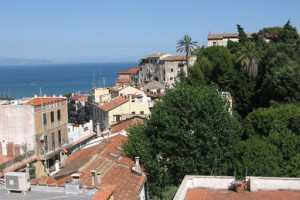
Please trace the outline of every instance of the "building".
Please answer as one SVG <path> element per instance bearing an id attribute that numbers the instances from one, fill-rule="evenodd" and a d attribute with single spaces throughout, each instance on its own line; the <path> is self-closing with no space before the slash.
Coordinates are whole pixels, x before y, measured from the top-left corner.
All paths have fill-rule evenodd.
<path id="1" fill-rule="evenodd" d="M 225 33 L 223 34 L 209 34 L 208 37 L 208 47 L 213 46 L 227 46 L 227 42 L 230 41 L 237 42 L 239 41 L 238 36 L 240 34 L 236 33 Z"/>
<path id="2" fill-rule="evenodd" d="M 145 93 L 141 90 L 137 88 L 130 86 L 115 86 L 113 87 L 108 88 L 109 90 L 110 95 L 111 93 L 111 98 L 113 98 L 124 95 L 129 94 L 139 94 L 137 95 L 141 94 L 141 95 Z"/>
<path id="3" fill-rule="evenodd" d="M 65 190 L 71 186 L 79 186 L 78 191 L 84 190 L 87 191 L 95 191 L 97 192 L 93 199 L 137 200 L 142 200 L 146 199 L 146 195 L 145 184 L 147 179 L 139 163 L 139 158 L 136 158 L 135 162 L 125 155 L 123 147 L 123 143 L 127 141 L 127 129 L 135 124 L 144 122 L 138 117 L 131 118 L 111 126 L 111 136 L 104 138 L 98 138 L 80 151 L 75 152 L 67 158 L 66 166 L 51 177 L 43 177 L 30 181 L 33 189 L 41 186 L 53 189 L 65 188 Z M 81 195 L 79 191 L 77 195 Z"/>
<path id="4" fill-rule="evenodd" d="M 10 101 L 4 104 L 0 105 L 0 154 L 8 156 L 17 156 L 26 152 L 34 151 L 37 158 L 36 168 L 38 176 L 45 173 L 45 164 L 47 169 L 56 162 L 54 160 L 63 160 L 62 151 L 68 144 L 68 136 L 67 127 L 68 123 L 67 100 L 63 97 L 45 97 L 39 97 Z"/>
<path id="5" fill-rule="evenodd" d="M 71 99 L 75 101 L 76 102 L 81 102 L 79 103 L 83 106 L 85 106 L 86 102 L 89 100 L 90 96 L 89 94 L 72 94 Z"/>
<path id="6" fill-rule="evenodd" d="M 146 117 L 151 114 L 149 109 L 148 102 L 150 99 L 144 94 L 123 94 L 120 96 L 118 96 L 112 99 L 108 102 L 100 104 L 95 102 L 93 104 L 93 121 L 95 125 L 99 122 L 101 131 L 108 129 L 111 125 L 126 119 L 133 116 L 139 116 Z"/>
<path id="7" fill-rule="evenodd" d="M 157 53 L 155 54 L 149 55 L 142 58 L 139 65 L 139 83 L 144 83 L 148 81 L 157 80 L 159 80 L 158 74 L 159 72 L 159 61 L 165 57 L 170 56 L 170 54 L 162 53 Z"/>
<path id="8" fill-rule="evenodd" d="M 187 74 L 187 70 L 186 57 L 181 55 L 177 56 L 173 56 L 169 54 L 163 53 L 156 53 L 158 54 L 153 54 L 142 58 L 139 65 L 139 83 L 144 84 L 150 81 L 154 80 L 159 81 L 163 83 L 167 86 L 171 87 L 175 82 L 179 76 L 181 72 L 184 72 L 186 76 Z M 189 59 L 189 64 L 192 65 L 196 62 L 196 56 L 190 56 Z"/>
<path id="9" fill-rule="evenodd" d="M 98 103 L 102 102 L 106 102 L 110 100 L 111 98 L 111 96 L 108 89 L 106 88 L 92 88 L 92 98 L 93 102 L 97 102 Z"/>
<path id="10" fill-rule="evenodd" d="M 186 175 L 181 184 L 173 200 L 185 200 L 204 199 L 208 200 L 219 199 L 229 200 L 230 199 L 242 200 L 246 199 L 251 200 L 257 200 L 255 199 L 264 200 L 270 199 L 274 200 L 285 199 L 293 200 L 300 199 L 300 178 L 290 178 L 268 177 L 246 177 L 246 181 L 245 190 L 240 193 L 233 191 L 234 183 L 234 177 L 224 176 L 204 176 Z"/>
<path id="11" fill-rule="evenodd" d="M 118 78 L 116 82 L 116 86 L 123 86 L 136 85 L 138 82 L 138 73 L 139 69 L 137 68 L 132 68 L 126 71 L 122 71 L 118 72 Z"/>

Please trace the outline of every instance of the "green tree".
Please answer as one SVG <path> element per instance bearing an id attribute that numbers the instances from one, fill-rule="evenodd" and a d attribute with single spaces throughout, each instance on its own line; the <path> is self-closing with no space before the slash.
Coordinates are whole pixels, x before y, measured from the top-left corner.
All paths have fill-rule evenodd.
<path id="1" fill-rule="evenodd" d="M 258 63 L 261 57 L 261 53 L 257 47 L 256 49 L 256 44 L 253 42 L 245 42 L 245 44 L 241 46 L 240 46 L 239 50 L 237 54 L 238 56 L 238 60 L 244 67 L 245 72 L 247 73 L 249 77 L 256 77 L 258 72 Z"/>
<path id="2" fill-rule="evenodd" d="M 299 35 L 296 28 L 291 25 L 290 21 L 289 19 L 285 25 L 284 25 L 282 30 L 280 32 L 278 38 L 278 42 L 290 43 L 294 43 L 298 41 L 299 41 Z"/>
<path id="3" fill-rule="evenodd" d="M 149 182 L 151 186 L 151 191 L 156 193 L 160 191 L 157 187 L 164 188 L 169 185 L 178 185 L 186 174 L 198 174 L 209 175 L 213 174 L 218 175 L 227 173 L 228 169 L 225 164 L 230 156 L 230 151 L 239 139 L 241 131 L 240 123 L 232 116 L 228 113 L 227 103 L 221 96 L 216 87 L 202 86 L 192 86 L 180 81 L 173 90 L 167 90 L 165 95 L 155 106 L 150 117 L 143 126 L 137 127 L 134 132 L 130 132 L 128 143 L 125 146 L 125 151 L 132 156 L 140 156 L 149 177 Z M 142 140 L 142 144 L 134 144 Z"/>
<path id="4" fill-rule="evenodd" d="M 277 176 L 281 173 L 280 165 L 279 165 L 282 161 L 282 156 L 280 152 L 275 145 L 272 144 L 265 140 L 260 139 L 256 137 L 254 137 L 244 141 L 239 142 L 235 147 L 232 154 L 233 160 L 233 167 L 239 174 L 243 174 L 246 168 L 248 171 L 248 175 L 253 176 Z"/>
<path id="5" fill-rule="evenodd" d="M 186 56 L 186 61 L 188 67 L 189 65 L 189 57 L 194 49 L 198 47 L 198 43 L 196 41 L 192 41 L 192 38 L 188 35 L 184 35 L 183 39 L 179 40 L 178 39 L 176 50 L 177 48 L 177 52 L 185 52 Z"/>
<path id="6" fill-rule="evenodd" d="M 242 25 L 237 24 L 238 34 L 239 43 L 244 43 L 249 41 L 248 37 L 247 36 L 247 35 L 244 30 L 241 26 Z"/>
<path id="7" fill-rule="evenodd" d="M 243 152 L 243 160 L 240 162 L 244 162 L 243 166 L 248 166 L 258 164 L 260 164 L 258 159 L 262 159 L 268 151 L 269 156 L 265 159 L 272 159 L 261 163 L 262 165 L 266 165 L 264 169 L 262 175 L 258 172 L 252 175 L 273 176 L 289 176 L 300 177 L 300 165 L 296 163 L 299 159 L 300 145 L 300 133 L 299 129 L 300 111 L 300 106 L 295 104 L 287 104 L 285 105 L 279 105 L 278 107 L 262 108 L 255 110 L 248 115 L 245 121 L 245 138 L 248 138 L 244 143 Z M 264 145 L 267 149 L 262 149 Z M 260 151 L 264 152 L 261 156 Z M 251 148 L 245 146 L 253 146 Z M 278 160 L 273 156 L 278 157 Z M 253 163 L 250 161 L 253 160 Z M 236 157 L 236 155 L 232 157 Z M 262 146 L 255 146 L 260 145 Z"/>

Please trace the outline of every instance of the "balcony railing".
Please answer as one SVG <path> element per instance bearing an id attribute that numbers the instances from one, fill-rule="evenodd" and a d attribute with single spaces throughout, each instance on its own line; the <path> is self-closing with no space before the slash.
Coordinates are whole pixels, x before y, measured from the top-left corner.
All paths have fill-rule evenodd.
<path id="1" fill-rule="evenodd" d="M 48 147 L 44 145 L 41 149 L 37 151 L 37 155 L 38 159 L 42 159 L 42 160 L 51 158 L 53 156 L 57 154 L 64 149 L 66 149 L 70 147 L 72 145 L 73 141 L 71 138 L 70 140 L 69 140 L 65 143 L 58 143 L 56 146 L 49 148 Z"/>

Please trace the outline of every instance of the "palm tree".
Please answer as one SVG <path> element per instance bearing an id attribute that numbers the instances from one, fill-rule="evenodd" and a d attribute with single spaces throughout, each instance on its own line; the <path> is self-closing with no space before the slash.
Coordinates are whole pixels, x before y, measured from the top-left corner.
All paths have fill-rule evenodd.
<path id="1" fill-rule="evenodd" d="M 240 62 L 244 67 L 245 72 L 247 73 L 249 77 L 256 77 L 258 72 L 258 63 L 261 57 L 261 55 L 257 47 L 256 48 L 256 43 L 252 42 L 246 42 L 245 44 L 240 47 L 237 54 L 238 54 L 238 62 Z"/>
<path id="2" fill-rule="evenodd" d="M 175 48 L 177 48 L 177 52 L 185 52 L 186 54 L 186 61 L 188 67 L 189 65 L 189 56 L 194 49 L 198 47 L 198 43 L 196 41 L 192 41 L 191 37 L 188 35 L 184 35 L 183 39 L 179 40 L 178 39 L 177 45 L 179 45 Z"/>

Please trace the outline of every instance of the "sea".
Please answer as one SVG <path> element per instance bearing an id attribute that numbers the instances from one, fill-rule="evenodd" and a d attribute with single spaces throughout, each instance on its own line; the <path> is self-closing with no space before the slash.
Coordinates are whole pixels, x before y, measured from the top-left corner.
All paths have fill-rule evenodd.
<path id="1" fill-rule="evenodd" d="M 63 64 L 19 65 L 14 65 L 0 66 L 0 97 L 8 97 L 16 99 L 31 97 L 35 95 L 57 96 L 70 93 L 89 94 L 93 86 L 100 87 L 106 87 L 113 86 L 118 76 L 119 71 L 127 70 L 133 67 L 137 67 L 139 63 L 133 62 L 119 62 L 117 63 L 97 63 Z"/>

